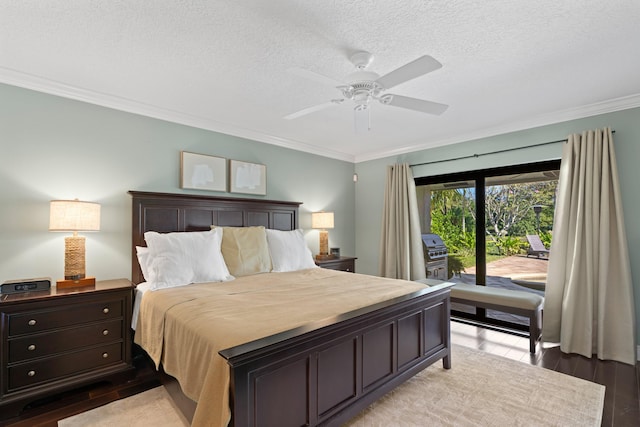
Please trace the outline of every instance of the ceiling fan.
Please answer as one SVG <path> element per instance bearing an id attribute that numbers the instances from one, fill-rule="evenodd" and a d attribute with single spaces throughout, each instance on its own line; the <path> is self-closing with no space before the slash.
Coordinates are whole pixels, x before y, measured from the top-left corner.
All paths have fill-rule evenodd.
<path id="1" fill-rule="evenodd" d="M 295 119 L 305 115 L 344 103 L 347 99 L 354 102 L 355 128 L 357 132 L 370 130 L 370 107 L 374 99 L 382 104 L 407 109 L 429 114 L 440 115 L 447 109 L 448 105 L 400 95 L 384 93 L 385 91 L 405 82 L 441 68 L 442 64 L 429 55 L 425 55 L 394 70 L 381 77 L 374 72 L 365 70 L 373 61 L 373 54 L 362 51 L 354 53 L 349 60 L 355 65 L 356 71 L 346 76 L 345 82 L 340 82 L 320 74 L 305 69 L 293 68 L 288 71 L 292 73 L 308 79 L 333 86 L 340 90 L 343 98 L 333 99 L 327 102 L 302 109 L 283 117 L 288 120 Z"/>

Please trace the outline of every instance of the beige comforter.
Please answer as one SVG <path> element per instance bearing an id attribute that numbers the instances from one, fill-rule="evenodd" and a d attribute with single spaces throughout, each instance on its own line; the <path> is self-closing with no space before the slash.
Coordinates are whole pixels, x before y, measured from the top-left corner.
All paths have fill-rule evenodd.
<path id="1" fill-rule="evenodd" d="M 287 273 L 269 273 L 243 277 L 230 282 L 197 284 L 145 293 L 140 306 L 140 312 L 134 341 L 145 349 L 157 366 L 161 363 L 167 373 L 177 378 L 185 395 L 198 402 L 192 426 L 226 426 L 230 420 L 229 393 L 230 371 L 225 360 L 218 351 L 303 325 L 308 322 L 321 320 L 385 300 L 423 289 L 422 284 L 317 268 Z"/>

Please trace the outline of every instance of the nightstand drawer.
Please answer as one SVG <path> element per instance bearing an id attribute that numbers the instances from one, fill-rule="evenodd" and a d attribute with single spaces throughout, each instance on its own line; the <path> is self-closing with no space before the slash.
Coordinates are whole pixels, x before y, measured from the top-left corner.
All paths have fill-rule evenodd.
<path id="1" fill-rule="evenodd" d="M 64 377 L 70 374 L 76 374 L 123 361 L 123 343 L 121 342 L 70 353 L 63 354 L 58 356 L 12 366 L 8 368 L 8 391 L 10 392 L 17 389 L 30 386 Z"/>
<path id="2" fill-rule="evenodd" d="M 338 270 L 342 271 L 355 273 L 355 263 L 356 257 L 341 257 L 332 259 L 324 260 L 315 260 L 315 263 L 322 268 L 327 269 Z"/>
<path id="3" fill-rule="evenodd" d="M 84 305 L 77 305 L 61 306 L 55 309 L 26 312 L 18 314 L 11 314 L 8 316 L 9 320 L 9 336 L 39 332 L 64 327 L 77 325 L 105 319 L 121 318 L 123 314 L 123 300 L 117 300 L 107 301 L 96 303 L 91 303 Z"/>
<path id="4" fill-rule="evenodd" d="M 340 261 L 333 263 L 326 263 L 328 264 L 322 266 L 323 268 L 336 270 L 348 272 L 354 272 L 355 268 L 354 265 L 354 261 L 350 260 L 352 261 Z"/>
<path id="5" fill-rule="evenodd" d="M 76 349 L 119 340 L 123 338 L 122 320 L 111 320 L 113 321 L 103 322 L 52 332 L 31 335 L 9 340 L 9 363 L 13 363 L 55 354 Z"/>

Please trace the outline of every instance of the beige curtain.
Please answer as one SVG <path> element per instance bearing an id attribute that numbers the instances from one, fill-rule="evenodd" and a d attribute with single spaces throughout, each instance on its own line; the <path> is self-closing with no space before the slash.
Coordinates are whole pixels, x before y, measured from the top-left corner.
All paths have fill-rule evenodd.
<path id="1" fill-rule="evenodd" d="M 425 266 L 415 184 L 409 164 L 397 164 L 387 167 L 387 173 L 384 200 L 380 249 L 380 262 L 379 275 L 385 277 L 412 280 L 425 279 Z"/>
<path id="2" fill-rule="evenodd" d="M 600 359 L 607 359 L 632 364 L 636 362 L 634 300 L 621 198 L 611 128 L 570 135 L 563 150 L 545 297 L 543 339 L 549 342 L 559 342 L 564 353 L 577 353 L 590 358 L 594 353 Z"/>

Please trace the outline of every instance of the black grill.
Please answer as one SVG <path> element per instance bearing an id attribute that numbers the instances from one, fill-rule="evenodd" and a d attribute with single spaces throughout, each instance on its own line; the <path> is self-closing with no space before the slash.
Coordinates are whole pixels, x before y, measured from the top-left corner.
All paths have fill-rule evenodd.
<path id="1" fill-rule="evenodd" d="M 448 280 L 448 250 L 442 239 L 436 234 L 422 234 L 423 247 L 424 251 L 425 265 L 427 278 L 443 280 Z"/>

